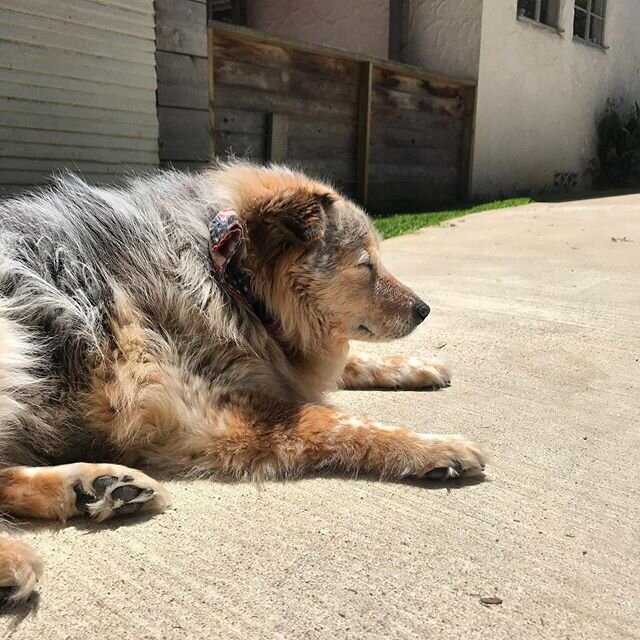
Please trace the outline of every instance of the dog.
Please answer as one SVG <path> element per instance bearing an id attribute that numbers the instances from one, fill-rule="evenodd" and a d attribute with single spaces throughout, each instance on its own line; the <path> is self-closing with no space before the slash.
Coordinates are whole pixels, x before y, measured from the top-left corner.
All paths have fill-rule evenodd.
<path id="1" fill-rule="evenodd" d="M 237 160 L 192 174 L 170 171 L 132 180 L 121 189 L 90 186 L 72 174 L 58 178 L 51 187 L 0 204 L 0 510 L 17 517 L 63 520 L 82 515 L 102 521 L 117 515 L 164 511 L 171 502 L 165 488 L 137 467 L 247 479 L 274 479 L 330 470 L 395 479 L 410 477 L 448 478 L 483 473 L 485 456 L 475 444 L 460 436 L 429 435 L 348 415 L 328 405 L 325 393 L 336 388 L 424 389 L 449 386 L 448 370 L 437 360 L 349 354 L 349 341 L 386 341 L 405 337 L 426 319 L 430 307 L 381 265 L 378 236 L 364 210 L 326 184 L 282 166 L 262 167 Z M 13 602 L 30 596 L 43 569 L 37 552 L 13 537 L 0 537 L 0 586 L 8 587 Z"/>

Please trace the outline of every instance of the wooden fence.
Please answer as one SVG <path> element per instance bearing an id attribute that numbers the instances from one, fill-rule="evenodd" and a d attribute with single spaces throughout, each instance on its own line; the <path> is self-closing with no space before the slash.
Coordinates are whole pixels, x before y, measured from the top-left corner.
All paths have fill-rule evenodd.
<path id="1" fill-rule="evenodd" d="M 245 28 L 211 22 L 208 29 L 209 151 L 219 157 L 232 155 L 251 158 L 257 161 L 285 161 L 317 176 L 325 177 L 376 212 L 412 210 L 467 198 L 475 92 L 472 84 L 435 76 L 417 68 L 329 48 L 289 41 Z"/>

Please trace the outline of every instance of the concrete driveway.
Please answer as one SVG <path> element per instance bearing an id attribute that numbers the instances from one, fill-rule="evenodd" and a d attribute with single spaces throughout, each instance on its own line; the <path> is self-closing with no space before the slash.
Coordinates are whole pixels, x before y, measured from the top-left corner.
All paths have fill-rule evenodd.
<path id="1" fill-rule="evenodd" d="M 452 364 L 455 384 L 448 390 L 429 393 L 337 392 L 335 402 L 352 411 L 421 430 L 465 433 L 481 441 L 492 455 L 486 482 L 446 486 L 321 478 L 259 486 L 198 481 L 169 483 L 176 507 L 161 517 L 133 524 L 32 529 L 25 535 L 48 560 L 38 611 L 21 610 L 0 620 L 3 632 L 15 638 L 140 640 L 146 638 L 300 639 L 359 638 L 605 639 L 640 638 L 640 195 L 573 203 L 543 204 L 479 214 L 384 243 L 388 265 L 432 305 L 432 316 L 416 334 L 400 343 L 376 346 L 373 352 L 440 355 Z M 482 596 L 499 596 L 503 604 L 482 605 Z"/>

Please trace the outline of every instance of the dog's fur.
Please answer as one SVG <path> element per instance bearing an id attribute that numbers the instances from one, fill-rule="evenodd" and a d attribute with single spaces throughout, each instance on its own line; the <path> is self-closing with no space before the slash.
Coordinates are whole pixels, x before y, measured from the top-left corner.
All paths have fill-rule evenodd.
<path id="1" fill-rule="evenodd" d="M 53 188 L 2 203 L 0 212 L 0 509 L 21 517 L 65 519 L 82 513 L 101 519 L 139 509 L 162 511 L 169 503 L 168 494 L 157 482 L 131 467 L 149 465 L 180 472 L 206 472 L 241 478 L 276 478 L 329 468 L 395 478 L 440 473 L 444 478 L 482 470 L 484 462 L 478 447 L 460 437 L 426 435 L 345 415 L 327 405 L 324 394 L 335 387 L 437 388 L 449 384 L 447 370 L 435 360 L 349 356 L 349 339 L 386 340 L 407 336 L 426 316 L 429 308 L 410 290 L 392 277 L 380 264 L 377 235 L 364 212 L 327 185 L 282 167 L 265 168 L 234 162 L 192 175 L 168 172 L 115 189 L 91 187 L 74 176 L 64 177 Z M 211 274 L 208 227 L 211 218 L 226 207 L 236 210 L 246 231 L 241 265 L 251 276 L 252 291 L 278 323 L 277 336 L 221 289 Z M 12 538 L 0 538 L 0 585 L 14 586 L 13 599 L 29 595 L 42 568 L 32 550 Z"/>

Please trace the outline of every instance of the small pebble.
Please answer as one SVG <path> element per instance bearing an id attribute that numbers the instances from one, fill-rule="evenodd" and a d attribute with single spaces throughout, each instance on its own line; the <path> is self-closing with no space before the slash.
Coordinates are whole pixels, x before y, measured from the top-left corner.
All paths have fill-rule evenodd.
<path id="1" fill-rule="evenodd" d="M 482 596 L 484 597 L 480 597 L 480 603 L 486 606 L 493 605 L 498 605 L 503 603 L 502 599 L 496 596 Z"/>

